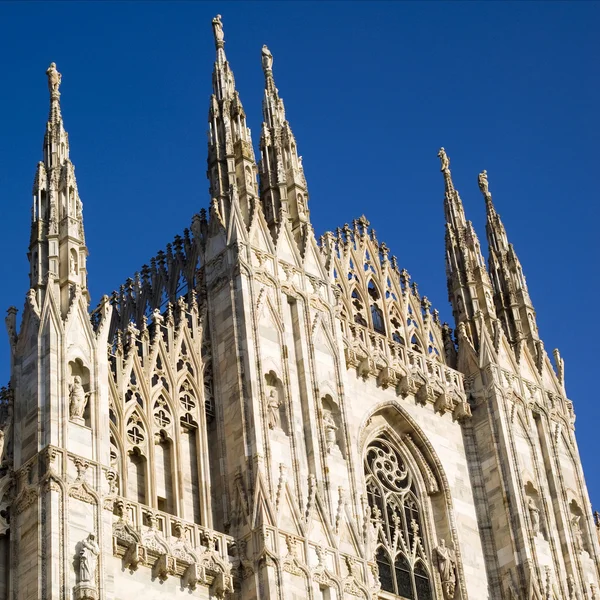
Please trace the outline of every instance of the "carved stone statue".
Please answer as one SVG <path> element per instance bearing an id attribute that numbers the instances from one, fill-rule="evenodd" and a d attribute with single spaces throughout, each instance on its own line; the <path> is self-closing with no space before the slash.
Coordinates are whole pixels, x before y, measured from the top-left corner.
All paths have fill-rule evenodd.
<path id="1" fill-rule="evenodd" d="M 71 275 L 76 275 L 77 273 L 77 267 L 75 258 L 73 254 L 71 254 L 69 262 L 69 271 Z"/>
<path id="2" fill-rule="evenodd" d="M 444 172 L 449 171 L 449 166 L 450 162 L 444 148 L 443 147 L 439 149 L 438 156 L 440 158 L 441 162 L 441 171 Z"/>
<path id="3" fill-rule="evenodd" d="M 48 79 L 48 84 L 50 92 L 58 92 L 59 87 L 61 83 L 62 75 L 56 70 L 56 65 L 53 61 L 48 68 L 46 72 Z"/>
<path id="4" fill-rule="evenodd" d="M 528 499 L 528 508 L 530 516 L 531 522 L 532 534 L 536 535 L 540 532 L 540 510 L 537 506 L 533 498 L 529 496 Z"/>
<path id="5" fill-rule="evenodd" d="M 88 539 L 82 541 L 81 545 L 79 565 L 79 571 L 80 583 L 89 582 L 94 583 L 98 556 L 100 551 L 99 547 L 95 540 L 95 534 L 90 533 L 87 538 Z"/>
<path id="6" fill-rule="evenodd" d="M 584 551 L 583 533 L 580 526 L 580 522 L 581 516 L 576 515 L 571 518 L 571 526 L 573 535 L 574 543 L 576 551 L 580 553 Z"/>
<path id="7" fill-rule="evenodd" d="M 262 50 L 262 67 L 264 72 L 270 71 L 272 70 L 273 58 L 272 54 L 266 45 L 263 45 Z"/>
<path id="8" fill-rule="evenodd" d="M 329 454 L 334 446 L 335 446 L 337 437 L 336 432 L 338 428 L 336 424 L 330 411 L 326 410 L 323 413 L 323 426 L 324 428 L 327 451 Z"/>
<path id="9" fill-rule="evenodd" d="M 5 433 L 3 429 L 0 429 L 0 465 L 3 461 L 4 450 L 5 444 Z"/>
<path id="10" fill-rule="evenodd" d="M 434 550 L 434 563 L 438 570 L 440 577 L 444 594 L 446 599 L 450 600 L 454 598 L 456 583 L 456 558 L 455 551 L 447 546 L 444 539 L 440 539 L 439 545 Z"/>
<path id="11" fill-rule="evenodd" d="M 298 193 L 297 198 L 297 208 L 298 216 L 301 217 L 305 217 L 306 215 L 306 208 L 303 195 Z"/>
<path id="12" fill-rule="evenodd" d="M 218 14 L 212 21 L 214 35 L 217 45 L 222 45 L 224 40 L 224 35 L 222 23 L 221 19 L 221 15 Z"/>
<path id="13" fill-rule="evenodd" d="M 488 171 L 484 170 L 479 174 L 478 179 L 479 188 L 484 195 L 486 195 L 489 193 L 488 188 L 488 183 L 487 172 Z"/>
<path id="14" fill-rule="evenodd" d="M 74 376 L 73 383 L 69 385 L 69 410 L 71 419 L 76 419 L 80 420 L 83 419 L 83 415 L 86 407 L 88 395 L 84 390 L 79 376 Z"/>
<path id="15" fill-rule="evenodd" d="M 272 388 L 269 393 L 267 401 L 268 417 L 268 425 L 270 429 L 275 429 L 281 427 L 280 416 L 279 408 L 281 403 L 278 397 L 276 389 Z"/>

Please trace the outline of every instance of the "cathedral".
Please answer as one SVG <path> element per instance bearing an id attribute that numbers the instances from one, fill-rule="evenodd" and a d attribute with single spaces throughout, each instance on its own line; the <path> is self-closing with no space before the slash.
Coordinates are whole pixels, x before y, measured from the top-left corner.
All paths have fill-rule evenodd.
<path id="1" fill-rule="evenodd" d="M 180 598 L 247 600 L 600 600 L 600 526 L 594 522 L 574 432 L 573 402 L 565 394 L 564 365 L 557 349 L 550 358 L 540 336 L 523 269 L 495 207 L 485 170 L 477 180 L 487 211 L 487 262 L 452 178 L 448 153 L 439 149 L 440 197 L 444 199 L 447 286 L 455 324 L 447 325 L 363 216 L 316 239 L 310 218 L 308 186 L 294 136 L 274 79 L 273 55 L 263 46 L 264 97 L 258 161 L 226 52 L 221 16 L 211 21 L 216 51 L 209 104 L 208 208 L 191 217 L 190 225 L 94 308 L 90 303 L 83 213 L 61 109 L 61 75 L 53 62 L 48 69 L 49 115 L 33 185 L 31 233 L 28 250 L 30 284 L 21 314 L 12 306 L 5 317 L 11 351 L 11 378 L 0 399 L 0 600 L 114 600 Z"/>

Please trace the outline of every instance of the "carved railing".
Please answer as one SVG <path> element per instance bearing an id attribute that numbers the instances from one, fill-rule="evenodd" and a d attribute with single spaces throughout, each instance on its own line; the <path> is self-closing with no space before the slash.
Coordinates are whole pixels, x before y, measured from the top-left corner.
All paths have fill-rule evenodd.
<path id="1" fill-rule="evenodd" d="M 122 285 L 110 296 L 110 302 L 113 307 L 108 340 L 113 340 L 117 331 L 124 332 L 132 321 L 140 329 L 145 318 L 148 319 L 157 308 L 162 312 L 167 308 L 168 304 L 175 305 L 182 296 L 191 302 L 191 291 L 201 293 L 202 261 L 207 225 L 205 209 L 193 217 L 190 229 L 185 229 L 182 236 L 177 235 L 172 243 L 167 244 L 166 251 L 161 251 Z M 103 312 L 103 301 L 91 314 L 92 323 L 96 329 L 100 324 Z"/>
<path id="2" fill-rule="evenodd" d="M 169 577 L 181 577 L 182 586 L 193 590 L 200 584 L 214 587 L 218 597 L 220 592 L 233 591 L 233 583 L 231 573 L 234 551 L 234 541 L 232 537 L 225 534 L 182 519 L 121 497 L 110 499 L 115 517 L 112 526 L 113 543 L 113 553 L 122 559 L 124 567 L 133 571 L 141 567 L 146 567 L 152 570 L 152 576 L 164 581 Z"/>
<path id="3" fill-rule="evenodd" d="M 379 359 L 383 359 L 386 364 L 378 367 L 386 366 L 391 367 L 398 365 L 408 372 L 419 372 L 428 379 L 437 382 L 444 388 L 452 388 L 464 393 L 463 375 L 457 371 L 433 358 L 428 357 L 420 351 L 413 350 L 404 345 L 394 341 L 386 336 L 373 331 L 368 328 L 355 323 L 346 322 L 344 331 L 347 347 L 352 348 L 364 347 L 375 362 Z"/>

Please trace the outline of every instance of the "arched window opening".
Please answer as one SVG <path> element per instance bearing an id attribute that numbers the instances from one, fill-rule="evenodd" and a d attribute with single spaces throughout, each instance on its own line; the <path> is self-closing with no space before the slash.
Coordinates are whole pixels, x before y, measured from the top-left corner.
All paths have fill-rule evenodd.
<path id="1" fill-rule="evenodd" d="M 137 447 L 128 453 L 128 461 L 127 474 L 128 478 L 127 493 L 127 497 L 142 504 L 147 504 L 146 495 L 146 460 Z"/>
<path id="2" fill-rule="evenodd" d="M 180 389 L 180 400 L 182 408 L 187 412 L 193 411 L 196 407 L 196 403 L 192 391 L 188 382 L 185 382 L 183 386 Z"/>
<path id="3" fill-rule="evenodd" d="M 197 424 L 193 420 L 188 412 L 180 421 L 181 428 L 180 433 L 181 470 L 182 482 L 183 486 L 182 491 L 183 509 L 185 518 L 196 523 L 201 524 L 200 500 L 200 488 L 199 465 L 198 459 L 199 453 L 198 442 L 199 444 Z"/>
<path id="4" fill-rule="evenodd" d="M 371 512 L 371 521 L 377 533 L 379 547 L 375 557 L 379 570 L 379 577 L 382 590 L 395 594 L 406 600 L 433 600 L 432 588 L 428 569 L 429 559 L 425 553 L 427 545 L 423 537 L 421 510 L 416 488 L 412 475 L 400 454 L 387 438 L 379 437 L 372 441 L 367 448 L 364 466 L 366 479 L 367 497 Z"/>
<path id="5" fill-rule="evenodd" d="M 385 336 L 385 326 L 383 318 L 383 313 L 377 304 L 371 304 L 371 314 L 373 323 L 373 327 L 375 331 Z"/>
<path id="6" fill-rule="evenodd" d="M 383 311 L 381 305 L 381 296 L 376 286 L 372 280 L 370 280 L 368 286 L 368 293 L 371 300 L 370 310 L 373 324 L 373 329 L 377 332 L 385 336 L 385 327 L 383 315 Z"/>
<path id="7" fill-rule="evenodd" d="M 358 292 L 355 289 L 352 293 L 352 303 L 354 314 L 354 321 L 358 324 L 367 327 L 368 325 L 364 315 L 364 304 Z"/>
<path id="8" fill-rule="evenodd" d="M 174 471 L 171 458 L 172 452 L 172 446 L 163 431 L 156 436 L 155 445 L 155 469 L 154 467 L 157 502 L 157 508 L 162 511 L 174 514 L 173 481 L 173 475 Z"/>
<path id="9" fill-rule="evenodd" d="M 156 426 L 160 429 L 165 429 L 171 424 L 172 420 L 169 408 L 165 399 L 161 394 L 155 403 L 154 408 L 154 419 Z"/>
<path id="10" fill-rule="evenodd" d="M 419 340 L 415 334 L 411 338 L 411 346 L 413 350 L 418 352 L 422 352 L 422 346 Z"/>
<path id="11" fill-rule="evenodd" d="M 402 321 L 398 315 L 396 311 L 394 311 L 390 322 L 393 329 L 392 334 L 392 338 L 395 342 L 405 346 L 405 341 L 402 332 Z"/>

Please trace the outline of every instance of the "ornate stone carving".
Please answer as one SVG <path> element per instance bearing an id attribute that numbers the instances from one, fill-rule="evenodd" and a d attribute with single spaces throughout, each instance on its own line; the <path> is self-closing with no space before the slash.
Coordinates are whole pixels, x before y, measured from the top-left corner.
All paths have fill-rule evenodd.
<path id="1" fill-rule="evenodd" d="M 529 512 L 531 523 L 531 530 L 533 535 L 537 535 L 540 531 L 540 510 L 537 506 L 534 499 L 530 496 L 527 496 L 527 507 Z"/>
<path id="2" fill-rule="evenodd" d="M 272 70 L 273 58 L 272 54 L 266 45 L 263 45 L 262 50 L 262 66 L 265 73 L 266 73 Z"/>
<path id="3" fill-rule="evenodd" d="M 177 574 L 177 563 L 175 557 L 165 553 L 166 554 L 161 554 L 155 563 L 152 570 L 154 576 L 162 582 L 166 581 L 168 577 Z"/>
<path id="4" fill-rule="evenodd" d="M 86 394 L 84 390 L 79 376 L 74 376 L 72 382 L 69 386 L 69 406 L 70 418 L 74 421 L 79 422 L 83 422 L 83 417 L 87 403 L 89 393 Z"/>
<path id="5" fill-rule="evenodd" d="M 441 166 L 440 170 L 443 172 L 449 172 L 449 168 L 450 162 L 445 150 L 442 146 L 438 153 L 438 158 L 439 156 L 441 162 Z"/>
<path id="6" fill-rule="evenodd" d="M 61 84 L 62 76 L 56 69 L 56 65 L 53 61 L 46 71 L 48 82 L 49 91 L 52 93 L 58 92 L 60 84 Z"/>
<path id="7" fill-rule="evenodd" d="M 400 395 L 405 398 L 410 395 L 416 395 L 420 388 L 425 382 L 423 376 L 417 373 L 415 374 L 410 373 L 402 377 L 397 387 L 397 390 Z"/>
<path id="8" fill-rule="evenodd" d="M 281 401 L 279 398 L 278 392 L 276 388 L 272 387 L 269 391 L 267 401 L 268 425 L 270 429 L 277 429 L 281 428 L 281 424 L 280 411 Z"/>
<path id="9" fill-rule="evenodd" d="M 489 194 L 488 188 L 489 185 L 488 182 L 487 172 L 488 171 L 484 170 L 479 174 L 478 179 L 478 183 L 480 191 L 485 195 Z"/>
<path id="10" fill-rule="evenodd" d="M 420 404 L 425 405 L 429 402 L 433 403 L 438 395 L 434 387 L 430 383 L 426 382 L 420 386 L 416 394 L 415 393 L 415 398 Z"/>
<path id="11" fill-rule="evenodd" d="M 578 515 L 574 515 L 571 519 L 571 528 L 575 550 L 579 553 L 585 552 L 583 533 L 581 529 L 580 523 L 581 517 Z"/>
<path id="12" fill-rule="evenodd" d="M 452 397 L 448 392 L 444 391 L 438 396 L 434 404 L 434 410 L 442 415 L 453 410 L 454 406 L 452 399 Z"/>
<path id="13" fill-rule="evenodd" d="M 465 399 L 461 399 L 457 404 L 454 410 L 453 415 L 454 420 L 461 422 L 472 417 L 471 409 L 469 403 Z"/>
<path id="14" fill-rule="evenodd" d="M 131 572 L 137 570 L 138 566 L 147 564 L 147 555 L 145 547 L 136 542 L 131 542 L 123 557 L 123 564 L 126 569 L 128 568 Z"/>
<path id="15" fill-rule="evenodd" d="M 332 414 L 329 410 L 323 410 L 323 426 L 327 451 L 329 454 L 333 448 L 336 444 L 337 436 L 337 431 L 338 427 L 336 424 Z"/>
<path id="16" fill-rule="evenodd" d="M 448 600 L 454 599 L 456 584 L 456 555 L 454 550 L 447 546 L 444 539 L 440 539 L 439 544 L 434 550 L 434 563 L 439 573 L 445 598 Z"/>
<path id="17" fill-rule="evenodd" d="M 94 534 L 90 533 L 86 539 L 81 542 L 81 548 L 79 552 L 79 579 L 80 583 L 87 582 L 95 582 L 95 576 L 98 557 L 100 550 Z"/>
<path id="18" fill-rule="evenodd" d="M 188 587 L 191 591 L 195 590 L 198 584 L 206 585 L 207 583 L 206 572 L 204 566 L 194 562 L 187 567 L 182 578 L 182 583 L 184 587 Z"/>

